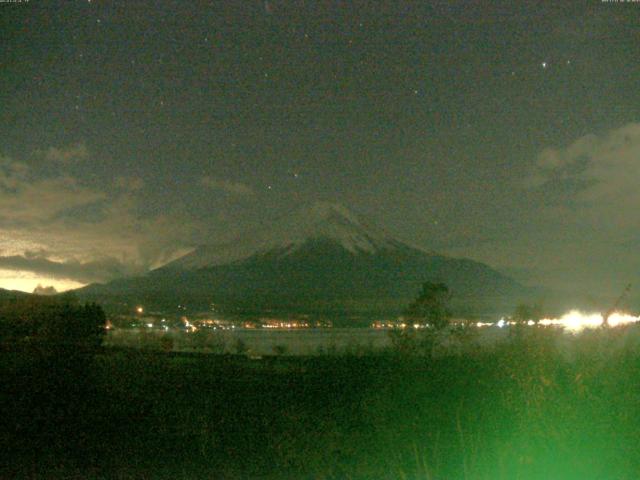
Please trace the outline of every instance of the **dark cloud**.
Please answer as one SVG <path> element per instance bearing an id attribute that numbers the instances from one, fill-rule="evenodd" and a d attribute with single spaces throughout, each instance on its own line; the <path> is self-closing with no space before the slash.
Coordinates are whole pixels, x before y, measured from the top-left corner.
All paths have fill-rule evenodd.
<path id="1" fill-rule="evenodd" d="M 247 185 L 241 182 L 236 182 L 224 179 L 220 179 L 208 176 L 206 176 L 201 179 L 201 184 L 207 188 L 235 195 L 246 196 L 255 195 L 253 189 Z"/>
<path id="2" fill-rule="evenodd" d="M 638 184 L 640 177 L 640 123 L 631 123 L 601 135 L 591 134 L 578 139 L 564 148 L 548 148 L 538 156 L 534 171 L 528 181 L 529 185 L 545 187 L 547 191 L 559 191 L 565 194 L 566 201 L 576 204 L 576 218 L 586 222 L 590 222 L 595 231 L 607 226 L 614 227 L 613 234 L 618 235 L 624 231 L 634 231 L 640 227 L 640 219 L 636 214 L 640 199 Z"/>
<path id="3" fill-rule="evenodd" d="M 117 187 L 123 190 L 132 192 L 141 190 L 145 186 L 145 182 L 142 178 L 138 177 L 128 176 L 130 177 L 122 176 L 118 176 L 115 181 Z"/>
<path id="4" fill-rule="evenodd" d="M 640 202 L 640 123 L 630 123 L 612 130 L 584 135 L 561 146 L 544 148 L 536 157 L 531 171 L 515 190 L 520 196 L 514 196 L 510 211 L 514 214 L 511 225 L 500 223 L 501 235 L 488 243 L 472 242 L 460 248 L 452 241 L 456 253 L 471 254 L 505 270 L 528 272 L 530 278 L 558 288 L 580 288 L 596 290 L 615 289 L 637 278 L 640 265 L 635 249 L 640 229 L 640 217 L 637 213 Z"/>
<path id="5" fill-rule="evenodd" d="M 63 164 L 68 164 L 87 159 L 89 156 L 89 151 L 84 143 L 78 143 L 74 145 L 62 148 L 50 147 L 44 151 L 36 152 L 46 160 L 52 162 L 57 162 Z"/>
<path id="6" fill-rule="evenodd" d="M 87 262 L 83 262 L 71 260 L 60 262 L 50 260 L 45 257 L 30 252 L 24 255 L 0 256 L 0 269 L 26 271 L 49 277 L 74 280 L 82 283 L 101 282 L 135 273 L 139 273 L 132 269 L 130 265 L 124 265 L 116 259 L 108 258 Z"/>
<path id="7" fill-rule="evenodd" d="M 144 179 L 134 175 L 120 175 L 101 188 L 68 173 L 66 164 L 55 170 L 43 169 L 6 157 L 0 157 L 0 222 L 4 227 L 0 234 L 0 248 L 4 248 L 5 256 L 0 259 L 0 268 L 34 272 L 59 278 L 71 279 L 81 282 L 102 281 L 159 265 L 186 251 L 195 242 L 194 237 L 206 231 L 197 220 L 181 211 L 178 204 L 165 205 L 160 212 L 143 213 L 145 205 L 141 190 L 145 187 Z M 61 160 L 91 155 L 86 146 L 81 144 L 70 151 L 55 149 L 47 150 L 49 156 L 59 156 Z M 221 182 L 211 185 L 236 194 L 248 194 L 245 186 L 231 182 Z M 109 192 L 109 186 L 117 188 Z"/>
<path id="8" fill-rule="evenodd" d="M 5 225 L 12 224 L 27 225 L 34 222 L 44 222 L 52 219 L 66 210 L 75 208 L 105 199 L 105 193 L 82 184 L 76 178 L 61 171 L 53 176 L 47 176 L 39 175 L 38 171 L 30 168 L 24 163 L 5 157 L 0 160 L 0 219 Z"/>

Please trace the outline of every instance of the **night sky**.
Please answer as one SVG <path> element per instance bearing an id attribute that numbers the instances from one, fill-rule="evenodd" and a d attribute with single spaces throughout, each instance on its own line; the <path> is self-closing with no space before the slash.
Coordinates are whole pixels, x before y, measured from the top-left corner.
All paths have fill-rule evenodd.
<path id="1" fill-rule="evenodd" d="M 640 3 L 588 2 L 260 1 L 24 1 L 0 4 L 0 287 L 31 291 L 39 283 L 62 289 L 148 270 L 188 251 L 192 246 L 231 238 L 239 232 L 277 221 L 299 205 L 317 201 L 334 201 L 366 216 L 402 240 L 425 249 L 483 261 L 525 282 L 557 288 L 616 291 L 640 278 Z"/>

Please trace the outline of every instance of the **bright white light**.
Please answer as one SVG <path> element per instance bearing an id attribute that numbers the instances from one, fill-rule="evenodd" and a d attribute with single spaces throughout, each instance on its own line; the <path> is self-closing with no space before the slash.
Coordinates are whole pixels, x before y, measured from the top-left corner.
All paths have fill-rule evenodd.
<path id="1" fill-rule="evenodd" d="M 558 319 L 544 319 L 540 320 L 539 324 L 544 325 L 553 325 L 561 327 L 570 332 L 579 332 L 585 329 L 594 329 L 603 326 L 604 320 L 602 314 L 596 313 L 585 314 L 577 310 L 572 310 Z M 633 323 L 640 321 L 640 317 L 636 317 L 628 314 L 624 314 L 617 312 L 613 312 L 608 319 L 608 324 L 613 327 Z"/>
<path id="2" fill-rule="evenodd" d="M 572 310 L 558 318 L 545 318 L 540 320 L 537 324 L 543 326 L 556 326 L 572 333 L 576 333 L 586 329 L 595 329 L 603 326 L 604 322 L 603 315 L 599 313 L 584 313 L 577 310 Z M 618 312 L 614 312 L 609 315 L 607 323 L 611 327 L 615 327 L 640 322 L 640 317 Z M 505 320 L 505 318 L 501 318 L 500 320 L 494 323 L 488 323 L 478 322 L 474 325 L 478 327 L 484 327 L 495 326 L 502 328 L 509 326 L 517 325 L 518 322 Z M 534 327 L 537 323 L 532 320 L 527 320 L 526 325 Z"/>
<path id="3" fill-rule="evenodd" d="M 608 318 L 608 324 L 613 327 L 630 323 L 634 323 L 640 321 L 640 317 L 635 317 L 631 315 L 617 312 L 611 314 Z"/>
<path id="4" fill-rule="evenodd" d="M 495 324 L 491 322 L 477 322 L 476 325 L 478 327 L 487 327 L 492 326 Z"/>

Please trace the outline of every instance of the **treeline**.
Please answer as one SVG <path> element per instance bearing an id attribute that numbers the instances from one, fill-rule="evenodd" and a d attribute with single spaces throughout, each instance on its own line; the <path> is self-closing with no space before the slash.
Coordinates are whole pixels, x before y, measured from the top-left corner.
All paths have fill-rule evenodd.
<path id="1" fill-rule="evenodd" d="M 0 343 L 13 345 L 44 344 L 53 346 L 60 345 L 73 345 L 90 348 L 99 346 L 105 333 L 106 317 L 102 308 L 94 303 L 81 304 L 75 297 L 67 295 L 56 297 L 34 296 L 9 298 L 0 301 Z"/>

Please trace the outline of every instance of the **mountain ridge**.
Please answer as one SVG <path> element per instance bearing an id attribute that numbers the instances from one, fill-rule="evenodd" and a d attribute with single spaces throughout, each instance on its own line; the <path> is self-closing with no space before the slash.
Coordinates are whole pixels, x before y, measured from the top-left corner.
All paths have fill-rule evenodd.
<path id="1" fill-rule="evenodd" d="M 148 304 L 182 305 L 188 303 L 198 309 L 207 309 L 213 302 L 224 312 L 269 312 L 349 315 L 353 312 L 390 315 L 398 315 L 416 295 L 424 281 L 444 281 L 452 291 L 458 310 L 475 308 L 480 311 L 502 305 L 507 298 L 511 309 L 513 299 L 525 291 L 523 286 L 488 266 L 468 259 L 458 259 L 427 252 L 397 240 L 383 230 L 371 225 L 345 208 L 334 204 L 318 204 L 295 211 L 290 218 L 260 233 L 248 234 L 223 249 L 218 246 L 202 246 L 182 257 L 143 276 L 113 281 L 105 285 L 92 285 L 79 290 L 82 295 L 93 300 L 100 300 L 111 297 Z"/>
<path id="2" fill-rule="evenodd" d="M 258 254 L 278 249 L 291 252 L 305 244 L 310 239 L 327 238 L 336 242 L 352 253 L 363 252 L 373 252 L 380 249 L 409 246 L 392 238 L 388 233 L 374 226 L 342 205 L 328 202 L 319 202 L 298 210 L 281 224 L 270 230 L 247 232 L 237 240 L 220 244 L 204 245 L 158 269 L 173 268 L 193 269 L 204 268 L 242 260 Z"/>

